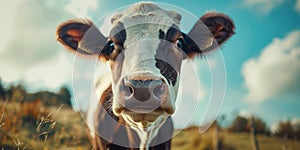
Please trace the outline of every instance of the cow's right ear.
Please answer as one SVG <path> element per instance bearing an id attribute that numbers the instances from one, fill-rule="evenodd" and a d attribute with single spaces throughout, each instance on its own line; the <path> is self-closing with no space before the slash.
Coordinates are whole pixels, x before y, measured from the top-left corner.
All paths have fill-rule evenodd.
<path id="1" fill-rule="evenodd" d="M 85 19 L 77 19 L 75 20 L 70 20 L 61 24 L 57 29 L 56 36 L 57 34 L 57 40 L 69 50 L 72 52 L 78 52 L 79 54 L 90 55 L 100 55 L 107 41 L 107 39 L 98 29 L 93 23 L 92 21 Z"/>

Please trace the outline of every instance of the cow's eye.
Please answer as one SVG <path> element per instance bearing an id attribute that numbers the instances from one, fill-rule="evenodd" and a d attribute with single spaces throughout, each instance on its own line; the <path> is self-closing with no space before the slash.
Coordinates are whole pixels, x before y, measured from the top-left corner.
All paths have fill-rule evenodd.
<path id="1" fill-rule="evenodd" d="M 113 52 L 115 48 L 115 43 L 114 45 L 113 41 L 109 41 L 108 45 L 109 51 L 111 54 Z"/>
<path id="2" fill-rule="evenodd" d="M 176 43 L 175 43 L 178 48 L 182 48 L 183 44 L 183 40 L 184 39 L 180 38 L 178 39 L 177 39 Z"/>

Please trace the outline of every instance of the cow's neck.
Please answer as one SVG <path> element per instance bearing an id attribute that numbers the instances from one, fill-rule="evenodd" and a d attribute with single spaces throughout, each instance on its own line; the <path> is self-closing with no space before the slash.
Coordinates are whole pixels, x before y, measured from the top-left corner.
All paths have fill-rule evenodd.
<path id="1" fill-rule="evenodd" d="M 140 141 L 140 150 L 148 150 L 150 146 L 151 141 L 154 139 L 155 135 L 157 135 L 159 128 L 160 127 L 149 127 L 147 128 L 134 128 L 134 129 L 137 133 L 139 135 Z"/>
<path id="2" fill-rule="evenodd" d="M 154 139 L 162 125 L 163 124 L 156 124 L 155 122 L 148 124 L 143 124 L 142 122 L 137 124 L 135 125 L 137 126 L 131 126 L 137 133 L 140 139 L 140 149 L 143 150 L 148 150 L 151 145 L 150 145 L 153 139 Z M 157 119 L 162 119 L 159 121 L 165 122 L 166 118 L 165 120 L 164 117 L 160 117 Z"/>

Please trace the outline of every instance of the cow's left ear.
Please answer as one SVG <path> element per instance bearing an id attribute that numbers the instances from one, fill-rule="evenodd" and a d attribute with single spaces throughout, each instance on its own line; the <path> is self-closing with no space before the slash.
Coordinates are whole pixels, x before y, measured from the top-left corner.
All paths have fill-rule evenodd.
<path id="1" fill-rule="evenodd" d="M 192 57 L 198 54 L 201 54 L 209 52 L 216 49 L 232 36 L 234 34 L 235 26 L 232 20 L 227 16 L 221 13 L 212 12 L 208 12 L 210 13 L 207 13 L 199 19 L 188 34 L 184 35 L 184 39 L 186 43 L 186 47 L 184 50 L 189 57 Z"/>

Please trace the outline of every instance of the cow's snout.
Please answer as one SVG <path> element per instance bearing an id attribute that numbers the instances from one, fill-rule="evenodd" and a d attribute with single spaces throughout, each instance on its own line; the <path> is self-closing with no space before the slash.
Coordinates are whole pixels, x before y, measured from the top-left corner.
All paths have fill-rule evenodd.
<path id="1" fill-rule="evenodd" d="M 164 112 L 171 113 L 168 111 L 173 110 L 172 107 L 169 102 L 169 92 L 167 84 L 162 78 L 153 78 L 142 76 L 144 77 L 136 77 L 132 78 L 128 77 L 121 79 L 123 80 L 121 84 L 120 85 L 120 94 L 122 98 L 118 101 L 120 107 L 116 110 L 119 112 L 123 110 L 136 113 L 146 113 L 159 112 L 163 113 Z"/>
<path id="2" fill-rule="evenodd" d="M 162 79 L 148 79 L 144 80 L 128 79 L 124 79 L 124 83 L 123 88 L 125 96 L 128 99 L 133 98 L 138 101 L 143 102 L 144 102 L 148 100 L 154 100 L 161 101 L 165 94 L 167 94 L 167 89 L 166 85 Z"/>

